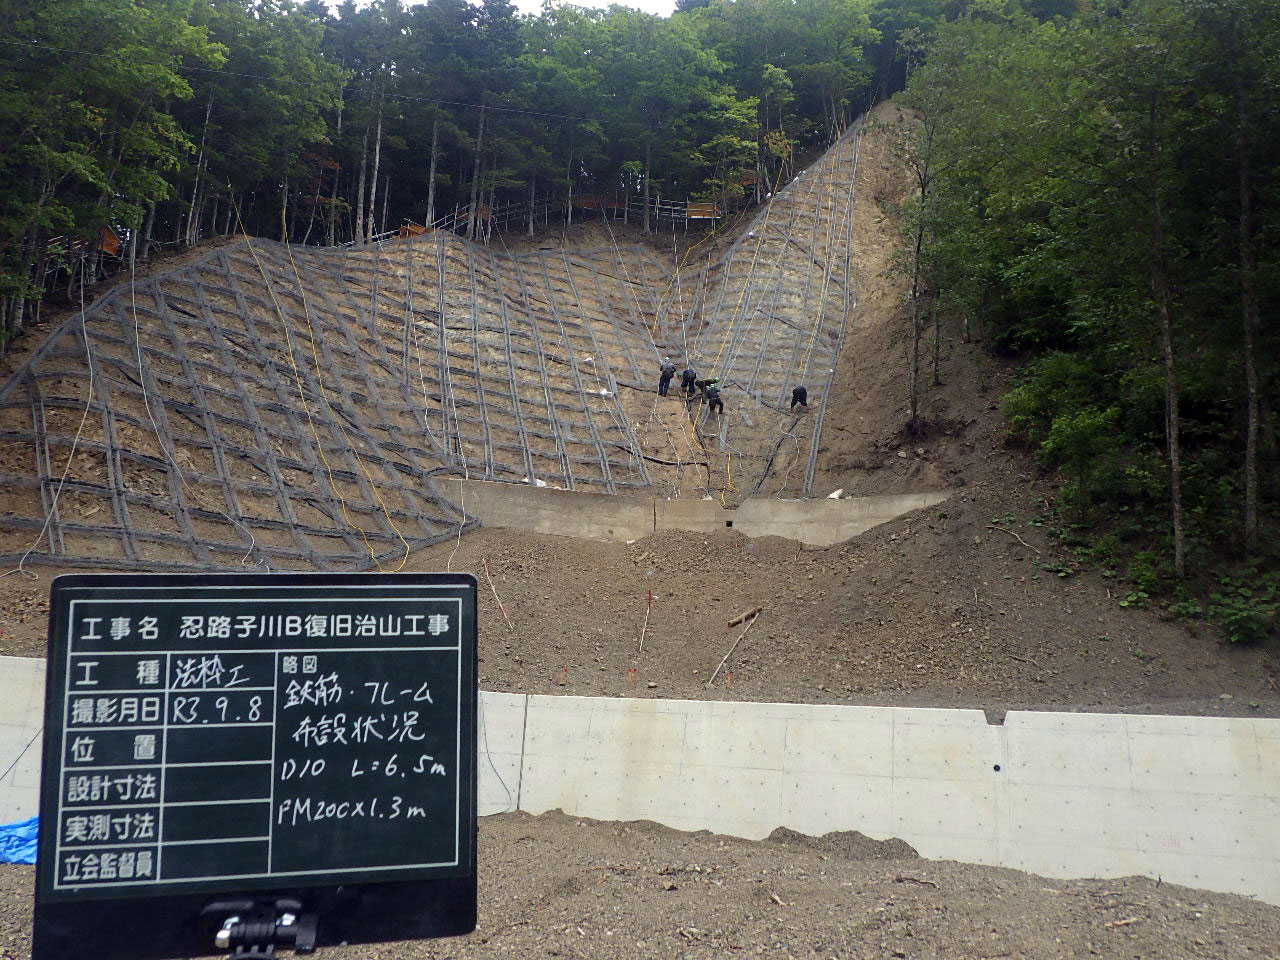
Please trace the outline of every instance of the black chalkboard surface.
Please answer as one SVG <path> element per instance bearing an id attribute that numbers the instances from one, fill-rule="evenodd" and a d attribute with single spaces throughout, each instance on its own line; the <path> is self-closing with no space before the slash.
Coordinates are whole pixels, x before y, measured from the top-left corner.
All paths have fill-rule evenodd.
<path id="1" fill-rule="evenodd" d="M 475 928 L 476 708 L 476 594 L 474 577 L 454 574 L 226 574 L 59 576 L 52 587 L 34 938 L 34 960 L 172 957 L 211 953 L 218 918 L 200 917 L 210 901 L 295 899 L 318 920 L 319 944 L 454 935 Z"/>

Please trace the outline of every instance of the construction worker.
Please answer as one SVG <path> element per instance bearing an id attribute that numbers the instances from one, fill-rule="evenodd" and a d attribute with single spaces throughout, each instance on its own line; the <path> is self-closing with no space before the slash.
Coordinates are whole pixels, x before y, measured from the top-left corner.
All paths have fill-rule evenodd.
<path id="1" fill-rule="evenodd" d="M 798 385 L 793 388 L 790 407 L 793 409 L 798 403 L 807 409 L 807 390 L 803 385 Z"/>
<path id="2" fill-rule="evenodd" d="M 713 378 L 704 382 L 703 395 L 709 405 L 709 412 L 722 414 L 724 410 L 724 405 L 720 395 L 720 389 L 718 385 L 718 378 Z"/>
<path id="3" fill-rule="evenodd" d="M 696 377 L 696 372 L 689 363 L 682 373 L 681 388 L 687 399 L 692 397 L 696 391 L 695 385 Z"/>
<path id="4" fill-rule="evenodd" d="M 676 371 L 676 366 L 669 357 L 664 357 L 660 369 L 660 379 L 658 393 L 661 396 L 667 396 L 670 382 Z"/>

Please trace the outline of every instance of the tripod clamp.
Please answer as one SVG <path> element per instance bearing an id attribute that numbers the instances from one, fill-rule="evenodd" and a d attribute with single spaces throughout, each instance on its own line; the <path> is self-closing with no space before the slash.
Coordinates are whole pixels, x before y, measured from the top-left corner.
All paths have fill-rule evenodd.
<path id="1" fill-rule="evenodd" d="M 301 901 L 289 897 L 270 901 L 237 900 L 212 902 L 201 911 L 202 916 L 223 916 L 222 925 L 214 937 L 215 946 L 221 950 L 232 950 L 231 957 L 237 960 L 273 960 L 277 946 L 290 948 L 299 953 L 310 953 L 316 948 L 317 918 L 314 914 L 303 915 Z"/>

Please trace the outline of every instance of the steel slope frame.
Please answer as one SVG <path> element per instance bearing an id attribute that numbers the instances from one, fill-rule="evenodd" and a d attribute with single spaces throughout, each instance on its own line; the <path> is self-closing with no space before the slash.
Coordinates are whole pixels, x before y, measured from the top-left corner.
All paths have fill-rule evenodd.
<path id="1" fill-rule="evenodd" d="M 831 387 L 842 350 L 847 329 L 849 315 L 855 304 L 856 295 L 852 288 L 851 267 L 853 256 L 853 235 L 857 174 L 863 125 L 861 116 L 844 136 L 853 140 L 852 169 L 850 173 L 846 223 L 843 294 L 844 310 L 834 350 L 834 358 L 823 389 L 823 393 L 811 433 L 810 449 L 802 492 L 805 497 L 811 496 L 821 434 L 825 421 Z"/>

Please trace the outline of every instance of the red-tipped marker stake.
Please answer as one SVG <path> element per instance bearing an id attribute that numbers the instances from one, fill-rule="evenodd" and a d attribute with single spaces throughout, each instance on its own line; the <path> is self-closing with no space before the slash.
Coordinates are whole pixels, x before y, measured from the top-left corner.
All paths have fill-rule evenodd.
<path id="1" fill-rule="evenodd" d="M 643 652 L 643 646 L 647 630 L 647 626 L 649 621 L 653 599 L 652 589 L 646 591 L 647 595 L 647 600 L 646 613 L 639 641 L 639 652 Z"/>

